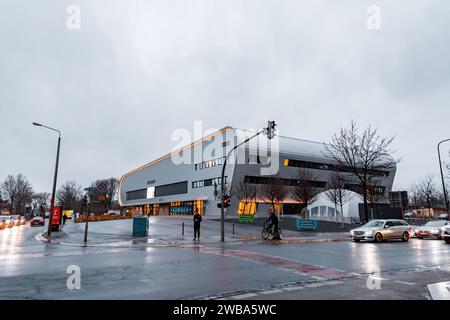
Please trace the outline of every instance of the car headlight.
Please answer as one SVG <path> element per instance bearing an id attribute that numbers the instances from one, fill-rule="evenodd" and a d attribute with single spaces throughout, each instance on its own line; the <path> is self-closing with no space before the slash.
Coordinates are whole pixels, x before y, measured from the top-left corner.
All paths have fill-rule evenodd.
<path id="1" fill-rule="evenodd" d="M 365 234 L 366 236 L 370 236 L 374 233 L 371 231 L 366 231 Z"/>
<path id="2" fill-rule="evenodd" d="M 439 231 L 439 229 L 435 229 L 431 232 L 434 233 L 438 233 Z"/>

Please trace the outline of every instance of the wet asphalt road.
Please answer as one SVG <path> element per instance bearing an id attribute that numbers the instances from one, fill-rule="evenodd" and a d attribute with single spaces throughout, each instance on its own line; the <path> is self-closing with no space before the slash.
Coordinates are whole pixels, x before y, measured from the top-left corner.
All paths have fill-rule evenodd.
<path id="1" fill-rule="evenodd" d="M 251 299 L 399 299 L 429 299 L 425 286 L 430 283 L 450 280 L 450 246 L 441 241 L 412 239 L 409 243 L 389 242 L 380 244 L 343 242 L 277 244 L 272 242 L 254 241 L 231 242 L 226 244 L 184 245 L 180 247 L 140 248 L 114 248 L 90 247 L 86 248 L 42 243 L 36 240 L 35 235 L 42 229 L 24 226 L 0 231 L 0 299 L 179 299 L 202 298 Z M 65 272 L 69 265 L 78 265 L 81 271 L 81 290 L 69 290 L 65 284 L 69 275 Z"/>

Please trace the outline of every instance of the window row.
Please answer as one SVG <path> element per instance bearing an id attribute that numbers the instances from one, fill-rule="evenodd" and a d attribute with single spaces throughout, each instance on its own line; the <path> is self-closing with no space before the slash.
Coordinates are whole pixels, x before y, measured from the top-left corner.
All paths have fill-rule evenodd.
<path id="1" fill-rule="evenodd" d="M 222 165 L 225 159 L 225 157 L 221 157 L 219 158 L 210 160 L 195 164 L 195 170 L 200 170 L 208 168 L 213 167 L 220 165 Z"/>
<path id="2" fill-rule="evenodd" d="M 221 184 L 221 177 L 217 177 L 219 178 L 214 178 L 196 181 L 193 181 L 192 184 L 192 188 L 199 188 L 213 186 L 219 187 Z M 226 184 L 228 181 L 227 176 L 225 176 L 224 183 Z"/>
<path id="3" fill-rule="evenodd" d="M 305 161 L 289 159 L 284 159 L 284 166 L 304 168 L 322 170 L 342 172 L 353 172 L 353 168 L 336 165 L 309 161 Z M 376 176 L 385 177 L 389 177 L 389 171 L 379 170 L 368 170 L 368 174 Z M 363 169 L 358 169 L 358 173 L 362 173 Z"/>

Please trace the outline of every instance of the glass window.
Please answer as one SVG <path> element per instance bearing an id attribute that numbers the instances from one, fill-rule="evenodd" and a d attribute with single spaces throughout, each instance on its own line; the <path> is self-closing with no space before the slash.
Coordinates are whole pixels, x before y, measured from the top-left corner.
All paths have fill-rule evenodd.
<path id="1" fill-rule="evenodd" d="M 387 226 L 390 226 L 391 227 L 395 225 L 393 221 L 388 221 L 384 224 Z"/>

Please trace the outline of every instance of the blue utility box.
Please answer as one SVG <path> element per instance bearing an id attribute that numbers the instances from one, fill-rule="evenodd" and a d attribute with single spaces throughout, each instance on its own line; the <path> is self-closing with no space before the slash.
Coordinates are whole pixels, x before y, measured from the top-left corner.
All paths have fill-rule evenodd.
<path id="1" fill-rule="evenodd" d="M 146 216 L 137 216 L 133 217 L 133 236 L 148 236 L 148 232 L 149 226 L 148 217 Z"/>

